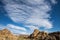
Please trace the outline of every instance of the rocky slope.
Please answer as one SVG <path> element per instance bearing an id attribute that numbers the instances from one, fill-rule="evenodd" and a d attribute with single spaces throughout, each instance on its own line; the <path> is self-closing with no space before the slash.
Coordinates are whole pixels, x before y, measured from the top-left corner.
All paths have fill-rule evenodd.
<path id="1" fill-rule="evenodd" d="M 2 29 L 4 30 L 0 30 L 0 40 L 17 40 L 17 36 L 13 35 L 8 29 Z"/>
<path id="2" fill-rule="evenodd" d="M 39 30 L 35 29 L 33 33 L 29 36 L 30 39 L 35 40 L 60 40 L 60 32 L 55 32 L 51 33 L 41 32 Z"/>
<path id="3" fill-rule="evenodd" d="M 13 34 L 7 29 L 2 29 L 4 30 L 0 30 L 0 40 L 60 40 L 60 32 L 56 32 L 50 33 L 42 32 L 36 29 L 34 31 L 31 35 L 21 35 L 17 36 Z"/>
<path id="4" fill-rule="evenodd" d="M 52 32 L 54 33 L 50 33 L 48 34 L 52 37 L 53 36 L 57 39 L 55 40 L 60 40 L 60 32 Z"/>

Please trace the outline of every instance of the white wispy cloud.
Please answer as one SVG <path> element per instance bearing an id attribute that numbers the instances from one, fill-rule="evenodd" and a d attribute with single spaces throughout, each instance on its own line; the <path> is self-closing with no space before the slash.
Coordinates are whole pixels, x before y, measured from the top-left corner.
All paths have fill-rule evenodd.
<path id="1" fill-rule="evenodd" d="M 12 24 L 8 24 L 6 25 L 0 25 L 0 30 L 5 29 L 5 28 L 11 31 L 12 33 L 17 34 L 30 34 L 26 32 L 27 30 L 23 27 L 17 26 Z"/>
<path id="2" fill-rule="evenodd" d="M 58 2 L 55 0 L 51 0 L 52 3 L 55 4 Z"/>
<path id="3" fill-rule="evenodd" d="M 40 29 L 38 27 L 30 25 L 26 25 L 25 27 L 26 27 L 33 31 L 35 29 Z"/>
<path id="4" fill-rule="evenodd" d="M 23 31 L 15 29 L 8 28 L 12 33 L 17 35 L 22 34 L 30 34 L 25 31 Z"/>
<path id="5" fill-rule="evenodd" d="M 11 19 L 12 20 L 17 23 L 18 23 L 22 22 L 24 25 L 28 25 L 30 29 L 34 28 L 33 29 L 37 28 L 37 29 L 41 27 L 44 27 L 45 29 L 49 29 L 53 27 L 53 25 L 51 21 L 50 22 L 51 15 L 50 17 L 50 13 L 47 12 L 50 12 L 51 8 L 51 6 L 48 1 L 44 0 L 24 0 L 26 1 L 22 0 L 19 0 L 15 1 L 17 0 L 13 1 L 11 0 L 12 2 L 12 3 L 8 1 L 10 0 L 6 1 L 8 0 L 3 1 L 5 2 L 5 7 L 4 5 L 6 12 L 7 10 L 8 15 Z M 51 1 L 55 3 L 55 0 Z M 19 27 L 15 27 L 18 29 L 19 29 Z M 14 26 L 12 24 L 13 27 L 11 28 L 14 28 Z M 20 3 L 15 3 L 18 2 Z M 22 3 L 21 4 L 21 2 L 22 2 Z M 30 26 L 31 26 L 31 27 L 30 28 Z"/>
<path id="6" fill-rule="evenodd" d="M 18 30 L 26 31 L 27 30 L 23 27 L 17 26 L 12 24 L 8 24 L 7 27 Z"/>

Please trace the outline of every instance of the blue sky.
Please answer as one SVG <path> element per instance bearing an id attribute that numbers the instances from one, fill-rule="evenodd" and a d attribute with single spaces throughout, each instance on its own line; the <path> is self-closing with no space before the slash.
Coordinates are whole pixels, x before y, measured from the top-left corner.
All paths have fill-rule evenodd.
<path id="1" fill-rule="evenodd" d="M 2 0 L 4 1 L 1 0 L 0 3 L 0 29 L 2 29 L 6 28 L 10 30 L 12 32 L 16 34 L 31 34 L 32 33 L 34 29 L 38 29 L 42 31 L 51 32 L 60 31 L 60 17 L 59 19 L 60 15 L 60 2 L 59 4 L 60 0 L 24 0 L 26 1 L 22 0 L 13 0 L 15 1 L 11 0 Z"/>

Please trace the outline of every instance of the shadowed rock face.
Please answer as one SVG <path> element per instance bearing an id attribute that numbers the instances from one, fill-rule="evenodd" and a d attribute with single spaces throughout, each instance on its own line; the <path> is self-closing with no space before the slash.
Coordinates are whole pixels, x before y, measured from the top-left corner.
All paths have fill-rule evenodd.
<path id="1" fill-rule="evenodd" d="M 60 40 L 60 32 L 52 32 L 54 33 L 49 33 L 50 36 L 54 36 L 57 40 Z"/>

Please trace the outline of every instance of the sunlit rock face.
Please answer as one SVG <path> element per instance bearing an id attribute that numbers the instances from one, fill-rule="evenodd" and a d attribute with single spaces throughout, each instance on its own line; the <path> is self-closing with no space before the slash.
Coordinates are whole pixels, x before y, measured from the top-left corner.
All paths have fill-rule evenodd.
<path id="1" fill-rule="evenodd" d="M 13 35 L 8 29 L 2 29 L 4 30 L 0 30 L 0 40 L 17 40 L 17 36 Z"/>
<path id="2" fill-rule="evenodd" d="M 39 38 L 40 38 L 44 39 L 48 34 L 49 33 L 43 32 L 38 31 L 40 30 L 35 29 L 34 31 L 30 36 L 30 37 L 38 39 Z"/>
<path id="3" fill-rule="evenodd" d="M 38 30 L 36 28 L 32 34 L 32 37 L 36 37 L 39 32 L 41 31 Z"/>
<path id="4" fill-rule="evenodd" d="M 2 35 L 6 35 L 7 34 L 8 35 L 12 33 L 7 29 L 2 29 L 4 30 L 0 30 L 0 34 Z"/>
<path id="5" fill-rule="evenodd" d="M 21 35 L 15 35 L 11 33 L 13 32 L 11 32 L 7 29 L 2 29 L 4 30 L 0 30 L 0 40 L 60 40 L 60 32 L 56 32 L 50 33 L 43 32 L 36 29 L 34 31 L 31 35 L 23 35 L 19 34 Z"/>

